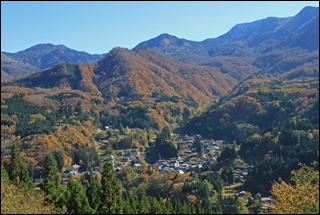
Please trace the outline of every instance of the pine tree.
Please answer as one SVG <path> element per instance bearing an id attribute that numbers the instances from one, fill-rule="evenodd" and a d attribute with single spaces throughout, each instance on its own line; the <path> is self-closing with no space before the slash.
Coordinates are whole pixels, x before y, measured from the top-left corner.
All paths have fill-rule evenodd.
<path id="1" fill-rule="evenodd" d="M 67 189 L 65 203 L 66 206 L 69 214 L 85 214 L 92 213 L 93 211 L 90 207 L 88 199 L 86 195 L 86 191 L 84 187 L 79 180 L 77 180 L 71 179 L 68 184 Z"/>
<path id="2" fill-rule="evenodd" d="M 139 205 L 140 205 L 137 198 L 136 197 L 133 193 L 132 191 L 129 191 L 125 193 L 123 200 L 123 213 L 126 214 L 138 214 L 139 211 L 138 210 Z"/>
<path id="3" fill-rule="evenodd" d="M 63 189 L 61 185 L 61 179 L 60 174 L 57 167 L 57 163 L 52 153 L 48 153 L 50 154 L 46 157 L 44 169 L 44 180 L 41 184 L 41 188 L 47 195 L 47 201 L 54 204 L 55 206 L 60 207 L 62 208 L 64 204 L 64 198 Z"/>
<path id="4" fill-rule="evenodd" d="M 164 204 L 163 206 L 160 201 L 158 201 L 155 197 L 151 197 L 150 200 L 150 209 L 149 213 L 152 214 L 162 214 L 163 208 L 164 208 Z"/>
<path id="5" fill-rule="evenodd" d="M 143 192 L 140 197 L 140 203 L 138 207 L 139 207 L 139 214 L 149 214 L 150 208 L 150 203 L 147 197 L 145 192 Z"/>
<path id="6" fill-rule="evenodd" d="M 98 212 L 101 214 L 116 214 L 121 213 L 122 209 L 121 200 L 121 190 L 120 185 L 119 185 L 114 172 L 112 168 L 112 164 L 110 163 L 105 163 L 102 174 L 101 183 L 101 204 L 99 205 Z"/>
<path id="7" fill-rule="evenodd" d="M 100 204 L 101 204 L 100 200 L 101 196 L 101 185 L 100 181 L 96 179 L 96 178 L 92 176 L 92 173 L 89 177 L 89 184 L 87 190 L 87 195 L 90 206 L 93 210 L 95 213 L 98 209 Z"/>
<path id="8" fill-rule="evenodd" d="M 18 186 L 24 188 L 29 189 L 27 188 L 32 188 L 33 186 L 31 178 L 29 176 L 29 172 L 27 163 L 20 157 L 20 153 L 18 147 L 15 145 L 12 147 L 11 160 L 9 168 L 9 177 L 12 182 Z"/>

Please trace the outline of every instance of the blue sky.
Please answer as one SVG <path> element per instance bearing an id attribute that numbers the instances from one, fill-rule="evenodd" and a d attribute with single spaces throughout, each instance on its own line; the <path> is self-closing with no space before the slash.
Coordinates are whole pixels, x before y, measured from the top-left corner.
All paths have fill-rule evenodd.
<path id="1" fill-rule="evenodd" d="M 235 24 L 249 22 L 271 16 L 278 17 L 286 17 L 296 15 L 304 6 L 319 6 L 318 1 L 301 1 L 241 2 L 200 2 L 103 2 L 5 2 L 1 1 L 1 51 L 14 52 L 20 51 L 40 43 L 62 44 L 74 49 L 91 53 L 106 53 L 115 47 L 132 48 L 141 42 L 152 38 L 164 33 L 168 33 L 178 37 L 197 41 L 220 36 L 232 28 Z"/>

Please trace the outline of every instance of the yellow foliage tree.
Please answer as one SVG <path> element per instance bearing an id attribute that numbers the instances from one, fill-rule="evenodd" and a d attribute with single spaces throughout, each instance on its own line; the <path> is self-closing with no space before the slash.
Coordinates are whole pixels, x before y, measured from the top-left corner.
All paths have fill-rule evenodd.
<path id="1" fill-rule="evenodd" d="M 294 182 L 294 185 L 288 184 L 282 180 L 272 185 L 271 193 L 275 199 L 275 205 L 274 212 L 278 213 L 287 214 L 319 214 L 319 171 L 317 171 L 311 167 L 308 167 L 302 164 L 300 169 L 291 172 L 292 176 L 291 180 Z"/>
<path id="2" fill-rule="evenodd" d="M 1 214 L 50 214 L 65 213 L 61 209 L 60 211 L 56 210 L 53 206 L 45 202 L 45 198 L 44 194 L 36 191 L 32 192 L 33 191 L 27 191 L 23 190 L 12 184 L 1 176 Z"/>

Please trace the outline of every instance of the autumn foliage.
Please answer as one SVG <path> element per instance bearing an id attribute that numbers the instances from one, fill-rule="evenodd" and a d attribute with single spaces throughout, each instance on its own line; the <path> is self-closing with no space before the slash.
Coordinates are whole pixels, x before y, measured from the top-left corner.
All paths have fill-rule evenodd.
<path id="1" fill-rule="evenodd" d="M 293 184 L 289 184 L 281 180 L 273 184 L 271 192 L 275 199 L 275 203 L 274 212 L 285 214 L 319 214 L 319 171 L 315 170 L 314 168 L 305 166 L 304 165 L 298 170 L 292 171 L 292 178 Z"/>

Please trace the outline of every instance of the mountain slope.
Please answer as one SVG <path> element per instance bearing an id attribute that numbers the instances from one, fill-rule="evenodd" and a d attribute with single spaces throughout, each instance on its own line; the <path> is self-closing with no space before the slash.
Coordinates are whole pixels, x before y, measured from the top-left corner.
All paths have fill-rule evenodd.
<path id="1" fill-rule="evenodd" d="M 73 64 L 61 63 L 53 67 L 44 71 L 32 74 L 25 78 L 17 81 L 15 83 L 21 86 L 31 88 L 35 87 L 48 88 L 63 88 L 68 87 L 74 89 L 79 89 L 86 92 L 91 92 L 99 95 L 101 94 L 97 88 L 92 81 L 93 75 L 93 71 L 94 63 L 78 64 L 80 65 Z"/>
<path id="2" fill-rule="evenodd" d="M 184 64 L 174 60 L 165 57 L 153 51 L 143 48 L 132 51 L 125 49 L 115 49 L 105 56 L 105 58 L 98 62 L 95 70 L 97 87 L 107 96 L 132 95 L 145 95 L 152 96 L 152 94 L 163 94 L 169 96 L 176 96 L 184 98 L 192 98 L 193 101 L 204 103 L 210 98 L 219 97 L 229 91 L 236 82 L 235 80 L 219 72 L 212 68 L 208 67 Z"/>
<path id="3" fill-rule="evenodd" d="M 23 63 L 11 58 L 10 57 L 3 53 L 1 53 L 1 82 L 10 81 L 8 80 L 16 79 L 20 78 L 25 77 L 30 74 L 36 72 L 40 70 L 38 68 L 26 63 Z"/>
<path id="4" fill-rule="evenodd" d="M 85 52 L 81 52 L 76 50 L 74 50 L 62 45 L 44 44 L 39 44 L 22 51 L 15 53 L 4 53 L 14 59 L 21 62 L 27 63 L 39 68 L 44 69 L 51 67 L 59 63 L 63 62 L 75 64 L 77 63 L 92 62 L 99 60 L 103 55 L 92 55 Z"/>
<path id="5" fill-rule="evenodd" d="M 238 24 L 225 34 L 217 38 L 213 38 L 198 42 L 181 39 L 168 34 L 164 34 L 148 41 L 140 43 L 137 47 L 147 47 L 182 62 L 203 65 L 209 65 L 221 70 L 221 65 L 227 65 L 230 67 L 236 68 L 240 61 L 244 67 L 255 67 L 255 71 L 262 70 L 272 71 L 272 74 L 277 77 L 283 77 L 283 73 L 293 72 L 304 65 L 316 65 L 315 60 L 319 58 L 319 8 L 315 7 L 305 7 L 296 16 L 284 18 L 269 17 L 265 19 L 255 21 L 250 23 Z M 234 78 L 240 81 L 248 77 L 249 74 L 239 71 L 237 74 L 230 72 Z M 277 61 L 275 65 L 270 64 L 267 68 L 265 66 L 270 58 L 270 55 L 275 57 Z M 300 75 L 296 75 L 295 78 L 305 78 L 305 76 Z M 296 63 L 289 65 L 294 57 Z M 297 57 L 296 52 L 301 57 Z"/>

